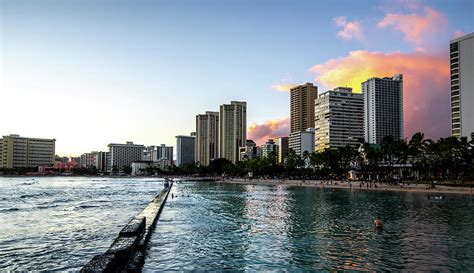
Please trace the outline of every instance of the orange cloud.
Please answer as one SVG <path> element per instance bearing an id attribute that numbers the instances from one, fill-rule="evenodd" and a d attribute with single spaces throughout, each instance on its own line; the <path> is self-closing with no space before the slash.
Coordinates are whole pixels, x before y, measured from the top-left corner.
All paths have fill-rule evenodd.
<path id="1" fill-rule="evenodd" d="M 346 17 L 342 16 L 341 17 L 337 17 L 333 19 L 333 20 L 338 27 L 343 28 L 337 33 L 337 37 L 338 36 L 345 40 L 357 39 L 361 40 L 363 37 L 362 27 L 360 22 L 358 21 L 348 21 Z"/>
<path id="2" fill-rule="evenodd" d="M 447 17 L 434 9 L 429 7 L 424 7 L 424 15 L 412 14 L 407 15 L 403 14 L 387 13 L 385 16 L 377 25 L 380 29 L 391 27 L 403 33 L 406 41 L 413 43 L 418 46 L 427 45 L 436 36 L 433 34 L 439 33 L 440 30 L 446 28 L 448 24 L 448 20 Z"/>
<path id="3" fill-rule="evenodd" d="M 290 129 L 290 123 L 289 118 L 283 118 L 281 119 L 270 120 L 266 121 L 262 124 L 253 123 L 248 129 L 248 139 L 252 139 L 259 145 L 264 143 L 270 138 L 274 138 L 284 136 L 288 136 Z"/>
<path id="4" fill-rule="evenodd" d="M 441 55 L 430 55 L 417 52 L 411 53 L 403 53 L 399 52 L 391 53 L 371 52 L 365 51 L 353 51 L 347 56 L 336 59 L 332 59 L 324 63 L 313 66 L 310 71 L 314 73 L 317 82 L 331 88 L 339 86 L 348 86 L 353 88 L 355 92 L 360 92 L 362 82 L 372 77 L 379 77 L 390 76 L 400 73 L 404 75 L 404 110 L 405 136 L 408 137 L 416 131 L 423 131 L 428 137 L 436 138 L 449 135 L 450 113 L 449 64 L 448 53 Z"/>
<path id="5" fill-rule="evenodd" d="M 296 86 L 298 85 L 296 84 L 289 83 L 287 84 L 282 84 L 272 85 L 272 89 L 276 90 L 277 91 L 285 92 L 289 92 L 291 88 L 295 87 Z"/>

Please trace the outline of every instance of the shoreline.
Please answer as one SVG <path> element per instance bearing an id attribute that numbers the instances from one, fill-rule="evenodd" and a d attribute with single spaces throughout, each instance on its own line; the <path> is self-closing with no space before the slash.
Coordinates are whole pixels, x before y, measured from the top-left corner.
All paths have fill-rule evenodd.
<path id="1" fill-rule="evenodd" d="M 341 189 L 354 190 L 377 191 L 406 192 L 426 193 L 435 194 L 452 194 L 473 195 L 474 191 L 472 188 L 459 186 L 457 187 L 441 185 L 436 185 L 436 188 L 426 188 L 427 184 L 412 184 L 408 185 L 406 184 L 402 187 L 399 185 L 390 185 L 377 183 L 377 188 L 373 186 L 368 188 L 367 187 L 365 182 L 361 188 L 360 184 L 364 182 L 356 181 L 352 182 L 337 180 L 332 180 L 331 184 L 326 183 L 330 180 L 286 180 L 256 179 L 249 180 L 243 179 L 225 179 L 217 182 L 222 183 L 248 185 L 282 186 L 288 187 L 290 186 L 307 187 L 312 187 L 328 189 Z"/>

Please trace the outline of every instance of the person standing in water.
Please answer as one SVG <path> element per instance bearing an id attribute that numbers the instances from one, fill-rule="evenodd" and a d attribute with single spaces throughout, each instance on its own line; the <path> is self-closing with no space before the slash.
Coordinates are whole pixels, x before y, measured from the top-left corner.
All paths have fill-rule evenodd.
<path id="1" fill-rule="evenodd" d="M 374 221 L 374 227 L 377 228 L 382 228 L 383 224 L 382 226 L 382 222 L 379 216 L 378 215 Z"/>

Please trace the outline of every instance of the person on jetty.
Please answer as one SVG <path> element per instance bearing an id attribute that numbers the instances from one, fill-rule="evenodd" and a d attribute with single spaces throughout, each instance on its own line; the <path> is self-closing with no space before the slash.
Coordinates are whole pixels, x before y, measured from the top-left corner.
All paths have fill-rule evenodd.
<path id="1" fill-rule="evenodd" d="M 379 216 L 378 215 L 374 221 L 374 227 L 377 228 L 382 228 L 383 226 L 382 222 Z"/>

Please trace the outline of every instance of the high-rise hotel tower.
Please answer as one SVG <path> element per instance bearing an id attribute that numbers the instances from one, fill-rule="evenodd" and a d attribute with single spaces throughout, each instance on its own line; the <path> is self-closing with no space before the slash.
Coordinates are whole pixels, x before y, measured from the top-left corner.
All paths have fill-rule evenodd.
<path id="1" fill-rule="evenodd" d="M 404 137 L 403 130 L 403 75 L 399 74 L 392 77 L 376 78 L 371 78 L 362 83 L 362 91 L 364 98 L 364 137 L 366 142 L 373 144 L 380 144 L 385 136 L 391 136 L 395 139 L 401 139 Z"/>
<path id="2" fill-rule="evenodd" d="M 220 106 L 219 125 L 219 157 L 228 159 L 230 161 L 235 164 L 239 159 L 239 148 L 245 146 L 247 134 L 247 119 L 246 102 L 233 101 L 229 104 L 224 104 Z"/>
<path id="3" fill-rule="evenodd" d="M 290 89 L 290 131 L 288 148 L 300 154 L 306 151 L 310 153 L 314 150 L 314 137 L 315 115 L 315 100 L 318 94 L 318 88 L 311 83 L 306 83 Z M 308 143 L 312 143 L 313 147 L 309 149 L 306 144 L 308 139 L 306 136 L 313 137 Z M 311 128 L 309 131 L 306 129 Z"/>
<path id="4" fill-rule="evenodd" d="M 474 33 L 450 41 L 451 96 L 451 118 L 452 128 L 451 130 L 452 136 L 461 137 L 474 138 Z"/>
<path id="5" fill-rule="evenodd" d="M 214 112 L 208 111 L 204 114 L 200 114 L 196 116 L 196 133 L 195 156 L 195 162 L 196 162 L 203 166 L 208 166 L 211 161 L 218 158 L 219 132 L 219 112 Z"/>

